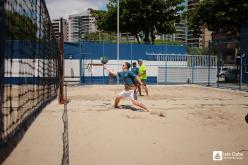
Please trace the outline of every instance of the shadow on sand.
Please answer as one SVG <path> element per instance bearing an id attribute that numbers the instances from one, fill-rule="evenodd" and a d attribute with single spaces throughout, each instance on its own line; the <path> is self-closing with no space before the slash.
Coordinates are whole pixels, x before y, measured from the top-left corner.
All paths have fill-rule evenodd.
<path id="1" fill-rule="evenodd" d="M 20 141 L 21 141 L 25 134 L 28 129 L 38 116 L 47 105 L 57 97 L 55 96 L 49 99 L 36 109 L 25 119 L 24 119 L 18 127 L 6 138 L 4 140 L 0 139 L 0 164 L 2 164 L 16 147 Z"/>
<path id="2" fill-rule="evenodd" d="M 130 105 L 122 105 L 121 104 L 120 109 L 126 110 L 130 110 L 140 112 L 145 112 L 141 109 L 139 109 L 134 107 Z"/>

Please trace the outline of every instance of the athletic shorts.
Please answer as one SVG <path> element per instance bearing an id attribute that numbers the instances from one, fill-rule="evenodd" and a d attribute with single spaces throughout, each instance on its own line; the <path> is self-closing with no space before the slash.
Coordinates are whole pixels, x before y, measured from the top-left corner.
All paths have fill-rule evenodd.
<path id="1" fill-rule="evenodd" d="M 146 82 L 147 80 L 146 79 L 142 79 L 141 82 L 142 82 L 144 86 L 146 86 Z"/>
<path id="2" fill-rule="evenodd" d="M 124 97 L 122 98 L 127 98 L 133 100 L 137 100 L 137 92 L 133 90 L 125 91 L 124 89 L 120 94 L 119 92 L 119 96 Z"/>

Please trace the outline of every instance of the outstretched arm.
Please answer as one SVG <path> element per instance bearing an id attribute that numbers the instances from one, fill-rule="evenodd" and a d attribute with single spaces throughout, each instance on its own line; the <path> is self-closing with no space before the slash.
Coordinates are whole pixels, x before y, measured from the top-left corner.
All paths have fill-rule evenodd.
<path id="1" fill-rule="evenodd" d="M 137 75 L 136 80 L 137 82 L 138 80 L 138 82 L 142 87 L 143 88 L 145 89 L 145 87 Z"/>
<path id="2" fill-rule="evenodd" d="M 104 67 L 104 69 L 108 71 L 109 73 L 110 74 L 116 77 L 117 75 L 117 73 L 116 72 L 111 70 L 112 69 L 107 68 L 105 64 Z"/>

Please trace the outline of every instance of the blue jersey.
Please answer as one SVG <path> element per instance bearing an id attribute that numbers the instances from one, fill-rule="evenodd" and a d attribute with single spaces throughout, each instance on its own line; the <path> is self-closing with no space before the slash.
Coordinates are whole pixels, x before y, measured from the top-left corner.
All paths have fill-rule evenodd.
<path id="1" fill-rule="evenodd" d="M 139 68 L 138 67 L 134 67 L 132 70 L 132 71 L 136 76 L 139 75 Z"/>
<path id="2" fill-rule="evenodd" d="M 131 71 L 121 71 L 123 72 L 118 72 L 118 74 L 119 78 L 123 80 L 124 85 L 131 86 L 135 85 L 136 84 L 135 79 L 136 79 L 136 75 Z"/>

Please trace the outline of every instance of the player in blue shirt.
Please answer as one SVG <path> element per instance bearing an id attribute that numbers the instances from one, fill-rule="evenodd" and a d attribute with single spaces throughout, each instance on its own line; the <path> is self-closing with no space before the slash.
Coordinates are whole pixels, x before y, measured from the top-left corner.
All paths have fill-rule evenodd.
<path id="1" fill-rule="evenodd" d="M 123 81 L 124 85 L 124 89 L 115 99 L 115 103 L 114 107 L 116 108 L 120 108 L 119 107 L 118 105 L 121 99 L 127 98 L 131 99 L 132 103 L 137 106 L 148 112 L 150 111 L 146 108 L 146 106 L 141 103 L 137 101 L 137 93 L 135 92 L 137 87 L 136 85 L 136 81 L 137 82 L 145 89 L 144 85 L 142 83 L 138 77 L 138 76 L 133 73 L 133 72 L 129 70 L 131 65 L 127 62 L 125 62 L 122 67 L 122 71 L 117 73 L 113 71 L 106 67 L 106 64 L 104 67 L 109 73 L 110 74 L 114 76 L 118 76 Z"/>
<path id="2" fill-rule="evenodd" d="M 133 62 L 132 66 L 133 65 L 131 72 L 132 71 L 137 77 L 139 74 L 139 68 L 137 66 L 136 62 Z"/>
<path id="3" fill-rule="evenodd" d="M 137 66 L 136 62 L 134 62 L 132 63 L 132 67 L 131 71 L 137 76 L 139 76 L 139 68 Z M 135 83 L 137 87 L 138 88 L 139 88 L 139 84 L 136 80 Z M 135 94 L 137 91 L 138 90 L 135 90 Z M 141 97 L 141 93 L 140 91 L 140 95 Z"/>

